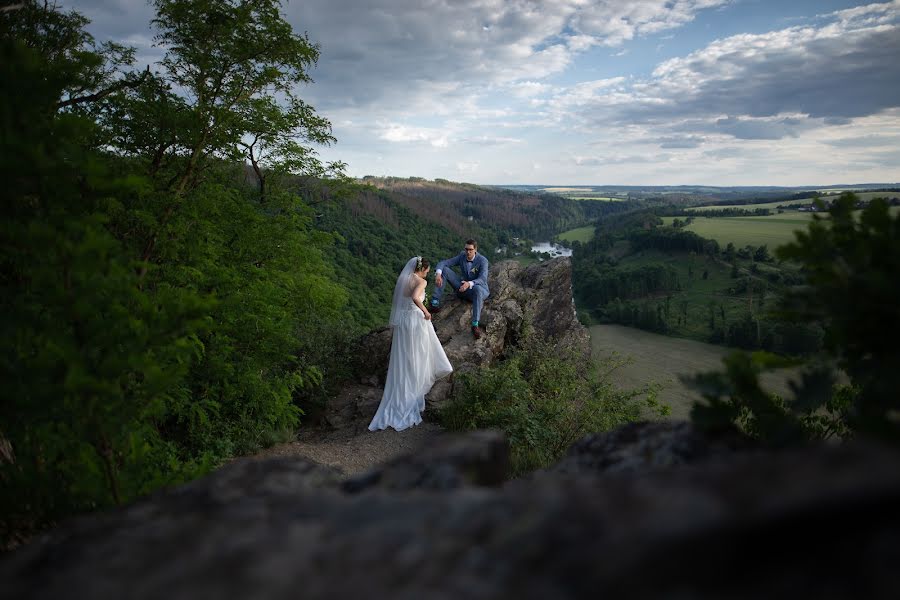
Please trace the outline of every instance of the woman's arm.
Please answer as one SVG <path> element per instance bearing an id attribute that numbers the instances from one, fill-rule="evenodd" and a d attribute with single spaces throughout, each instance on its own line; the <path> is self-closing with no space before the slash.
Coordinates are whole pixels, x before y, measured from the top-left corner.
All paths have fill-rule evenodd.
<path id="1" fill-rule="evenodd" d="M 423 292 L 427 282 L 422 278 L 415 286 L 412 293 L 412 299 L 415 304 L 423 313 L 425 320 L 431 320 L 431 314 L 424 305 L 421 299 Z"/>

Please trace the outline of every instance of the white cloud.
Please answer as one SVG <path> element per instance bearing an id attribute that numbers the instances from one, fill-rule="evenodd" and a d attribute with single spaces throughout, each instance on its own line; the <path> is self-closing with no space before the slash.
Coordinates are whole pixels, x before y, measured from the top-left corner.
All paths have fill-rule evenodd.
<path id="1" fill-rule="evenodd" d="M 653 124 L 672 131 L 725 134 L 744 139 L 778 139 L 794 137 L 814 128 L 846 124 L 855 119 L 900 106 L 900 4 L 896 1 L 837 13 L 821 27 L 795 27 L 766 33 L 735 35 L 715 42 L 686 56 L 670 59 L 657 66 L 651 78 L 641 81 L 618 81 L 613 85 L 594 86 L 592 82 L 580 83 L 556 95 L 545 105 L 584 126 L 605 127 L 638 123 Z"/>
<path id="2" fill-rule="evenodd" d="M 379 135 L 380 139 L 390 142 L 399 143 L 426 143 L 437 148 L 445 148 L 449 144 L 447 132 L 437 129 L 407 126 L 402 124 L 394 123 L 379 123 L 380 131 Z"/>
<path id="3" fill-rule="evenodd" d="M 519 144 L 523 142 L 523 139 L 509 137 L 482 135 L 479 136 L 469 137 L 460 140 L 466 143 L 476 144 L 482 146 L 494 146 L 514 144 Z"/>
<path id="4" fill-rule="evenodd" d="M 323 157 L 348 160 L 352 172 L 440 177 L 465 171 L 473 180 L 515 182 L 649 182 L 757 182 L 762 173 L 768 183 L 785 183 L 821 172 L 845 181 L 882 179 L 897 171 L 900 96 L 900 0 L 866 5 L 801 19 L 798 26 L 701 42 L 697 27 L 679 29 L 710 10 L 732 10 L 745 0 L 367 0 L 296 0 L 282 5 L 294 28 L 322 46 L 319 64 L 311 73 L 315 81 L 300 94 L 333 123 L 339 145 L 323 150 Z M 85 11 L 95 22 L 91 30 L 100 39 L 131 40 L 145 57 L 150 55 L 152 8 L 143 0 L 69 0 L 69 6 Z M 658 40 L 671 38 L 697 49 L 653 66 L 642 62 Z M 778 0 L 757 0 L 777 21 Z M 613 69 L 634 67 L 650 75 L 631 75 Z"/>

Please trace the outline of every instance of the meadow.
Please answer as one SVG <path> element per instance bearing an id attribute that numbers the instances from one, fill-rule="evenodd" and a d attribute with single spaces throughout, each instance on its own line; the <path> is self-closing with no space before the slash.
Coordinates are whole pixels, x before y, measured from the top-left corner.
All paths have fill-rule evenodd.
<path id="1" fill-rule="evenodd" d="M 813 197 L 808 198 L 739 205 L 710 205 L 691 207 L 685 210 L 695 212 L 706 212 L 729 209 L 742 209 L 746 210 L 765 209 L 776 211 L 778 206 L 788 206 L 805 205 L 809 204 L 813 201 Z M 869 201 L 877 197 L 892 197 L 900 195 L 898 192 L 854 192 L 860 201 Z M 826 202 L 838 197 L 838 194 L 827 194 L 819 197 Z"/>
<path id="2" fill-rule="evenodd" d="M 739 248 L 749 245 L 758 246 L 765 244 L 771 250 L 795 239 L 794 232 L 805 228 L 812 218 L 813 213 L 803 212 L 786 212 L 767 216 L 698 218 L 684 228 L 705 238 L 715 240 L 723 247 L 730 242 Z M 670 226 L 676 217 L 663 217 L 664 223 Z"/>
<path id="3" fill-rule="evenodd" d="M 576 241 L 584 243 L 588 242 L 593 238 L 595 229 L 594 226 L 586 226 L 569 230 L 562 233 L 557 236 L 561 241 L 570 242 Z"/>
<path id="4" fill-rule="evenodd" d="M 789 206 L 806 205 L 812 202 L 813 198 L 804 198 L 806 199 L 788 200 L 762 203 L 735 205 L 717 205 L 697 206 L 684 209 L 690 212 L 711 212 L 732 209 L 739 209 L 751 211 L 758 209 L 769 209 L 776 212 L 778 206 Z"/>
<path id="5" fill-rule="evenodd" d="M 596 325 L 589 328 L 594 359 L 600 361 L 611 357 L 615 360 L 624 360 L 625 364 L 611 372 L 609 376 L 612 383 L 626 389 L 630 389 L 655 382 L 661 386 L 658 395 L 659 400 L 671 408 L 670 419 L 689 419 L 691 405 L 702 397 L 699 393 L 682 383 L 679 376 L 722 369 L 722 359 L 732 350 L 728 348 L 693 340 L 671 337 L 619 325 Z M 788 381 L 796 373 L 790 369 L 767 374 L 762 377 L 764 387 L 785 397 L 790 397 Z"/>

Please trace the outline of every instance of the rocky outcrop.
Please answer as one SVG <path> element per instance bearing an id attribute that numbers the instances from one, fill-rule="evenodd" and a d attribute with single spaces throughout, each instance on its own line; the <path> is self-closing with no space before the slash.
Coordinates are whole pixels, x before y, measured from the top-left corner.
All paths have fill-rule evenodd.
<path id="1" fill-rule="evenodd" d="M 533 478 L 501 483 L 498 479 L 506 464 L 503 439 L 494 433 L 480 432 L 467 436 L 438 438 L 425 455 L 397 460 L 351 480 L 302 459 L 239 460 L 199 480 L 117 511 L 72 521 L 0 560 L 0 596 L 20 600 L 69 597 L 153 599 L 336 598 L 684 598 L 894 598 L 900 596 L 900 512 L 900 453 L 895 449 L 858 444 L 781 453 L 736 453 L 724 460 L 711 460 L 701 452 L 674 452 L 685 460 L 643 469 L 548 470 Z M 643 440 L 644 448 L 679 447 L 671 440 L 687 437 L 708 448 L 719 442 L 699 439 L 702 434 L 641 424 L 584 445 L 575 453 L 592 456 L 590 464 L 619 464 L 634 440 Z"/>
<path id="2" fill-rule="evenodd" d="M 572 292 L 571 265 L 569 258 L 562 257 L 524 267 L 516 261 L 504 261 L 491 266 L 489 283 L 491 294 L 484 306 L 481 320 L 487 330 L 481 339 L 475 341 L 471 332 L 471 304 L 458 298 L 453 294 L 445 294 L 442 309 L 433 319 L 436 332 L 454 369 L 454 374 L 436 383 L 426 398 L 428 408 L 437 408 L 451 396 L 455 375 L 478 367 L 492 365 L 520 340 L 526 327 L 531 327 L 538 334 L 552 340 L 561 348 L 571 348 L 586 356 L 590 354 L 590 338 L 587 329 L 577 320 Z M 391 340 L 391 330 L 385 327 L 372 331 L 358 341 L 352 353 L 359 359 L 353 371 L 361 374 L 357 381 L 345 387 L 340 394 L 329 402 L 323 418 L 328 426 L 362 431 L 376 411 L 380 400 L 387 371 Z"/>
<path id="3" fill-rule="evenodd" d="M 698 430 L 692 423 L 683 421 L 658 421 L 629 424 L 608 432 L 591 434 L 574 444 L 560 461 L 549 470 L 554 472 L 572 474 L 640 473 L 712 460 L 727 459 L 738 453 L 747 453 L 757 449 L 757 444 L 735 429 L 724 430 L 712 435 Z"/>

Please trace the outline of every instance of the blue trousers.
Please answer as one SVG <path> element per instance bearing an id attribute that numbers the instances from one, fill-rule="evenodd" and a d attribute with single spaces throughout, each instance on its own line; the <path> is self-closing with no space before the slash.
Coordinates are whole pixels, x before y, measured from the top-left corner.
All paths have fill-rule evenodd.
<path id="1" fill-rule="evenodd" d="M 442 273 L 444 286 L 435 286 L 435 290 L 432 296 L 432 304 L 439 304 L 445 287 L 449 286 L 456 292 L 457 296 L 468 301 L 472 302 L 473 307 L 472 314 L 472 321 L 476 322 L 480 320 L 480 315 L 484 300 L 490 295 L 483 286 L 475 285 L 461 293 L 457 291 L 461 284 L 459 276 L 452 269 L 446 268 Z"/>

